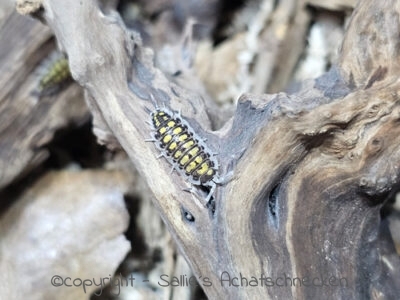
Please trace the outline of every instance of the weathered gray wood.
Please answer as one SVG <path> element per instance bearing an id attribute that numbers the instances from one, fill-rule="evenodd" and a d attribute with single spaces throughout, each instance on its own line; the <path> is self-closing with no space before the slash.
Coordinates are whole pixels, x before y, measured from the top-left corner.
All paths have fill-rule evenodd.
<path id="1" fill-rule="evenodd" d="M 47 150 L 43 146 L 51 140 L 55 131 L 71 122 L 80 122 L 88 117 L 87 110 L 84 104 L 81 89 L 76 84 L 55 95 L 46 97 L 39 97 L 33 93 L 37 87 L 39 80 L 37 69 L 49 53 L 55 49 L 54 41 L 52 41 L 52 34 L 48 27 L 31 18 L 21 16 L 13 10 L 6 18 L 0 30 L 0 153 L 0 189 L 45 160 L 48 155 Z"/>
<path id="2" fill-rule="evenodd" d="M 238 10 L 234 16 L 232 22 L 228 27 L 229 37 L 213 48 L 212 41 L 202 42 L 196 56 L 195 67 L 204 84 L 218 103 L 236 103 L 238 95 L 245 92 L 260 93 L 280 91 L 287 87 L 297 63 L 303 54 L 306 43 L 306 35 L 310 25 L 312 16 L 304 1 L 296 0 L 281 1 L 275 2 L 267 0 L 253 0 L 246 2 L 242 9 Z"/>
<path id="3" fill-rule="evenodd" d="M 53 299 L 61 298 L 66 300 L 85 299 L 93 292 L 105 293 L 105 286 L 109 280 L 105 280 L 100 288 L 101 279 L 115 271 L 130 249 L 130 244 L 124 234 L 129 223 L 129 216 L 125 206 L 123 194 L 128 191 L 132 184 L 132 177 L 121 171 L 89 170 L 51 171 L 38 180 L 17 197 L 8 195 L 7 199 L 14 202 L 0 220 L 0 282 L 0 299 L 23 299 L 27 297 L 32 300 Z M 86 281 L 85 288 L 71 285 L 75 279 L 78 286 L 79 280 Z"/>
<path id="4" fill-rule="evenodd" d="M 210 299 L 315 299 L 319 298 L 344 299 L 374 298 L 393 299 L 400 291 L 400 261 L 379 226 L 379 210 L 388 194 L 399 184 L 400 102 L 398 95 L 398 64 L 399 8 L 396 1 L 361 1 L 356 9 L 342 48 L 340 65 L 316 80 L 304 82 L 297 94 L 242 95 L 234 117 L 220 132 L 207 132 L 210 123 L 204 111 L 205 105 L 201 98 L 167 79 L 162 72 L 154 67 L 152 51 L 143 47 L 137 35 L 126 30 L 117 15 L 102 15 L 94 1 L 43 0 L 44 16 L 69 58 L 72 75 L 86 89 L 91 106 L 98 118 L 120 143 L 145 179 L 156 198 L 155 204 L 184 255 L 202 284 L 207 276 L 212 286 L 202 285 Z M 169 174 L 170 167 L 164 159 L 158 160 L 154 145 L 144 142 L 151 132 L 148 110 L 155 110 L 152 97 L 174 110 L 182 109 L 182 114 L 218 155 L 222 173 L 233 167 L 234 179 L 217 190 L 215 213 L 205 207 L 203 197 L 182 191 L 189 186 L 177 173 Z M 265 287 L 259 280 L 254 287 L 220 285 L 220 276 L 225 271 L 236 277 L 271 277 L 275 286 Z M 336 280 L 346 278 L 345 286 L 303 284 L 299 287 L 277 285 L 276 279 L 286 276 L 302 280 L 325 279 L 334 276 Z M 189 211 L 195 222 L 187 222 L 182 211 Z"/>
<path id="5" fill-rule="evenodd" d="M 353 0 L 305 0 L 306 3 L 314 6 L 330 10 L 336 10 L 340 11 L 345 10 L 351 10 L 356 5 L 357 1 Z"/>

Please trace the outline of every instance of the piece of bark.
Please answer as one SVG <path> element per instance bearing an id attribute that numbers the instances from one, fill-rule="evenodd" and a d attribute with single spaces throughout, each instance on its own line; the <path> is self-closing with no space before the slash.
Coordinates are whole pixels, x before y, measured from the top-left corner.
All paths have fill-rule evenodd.
<path id="1" fill-rule="evenodd" d="M 25 191 L 0 219 L 0 257 L 1 281 L 5 288 L 0 290 L 0 299 L 22 299 L 28 297 L 32 299 L 88 299 L 90 294 L 100 288 L 94 284 L 93 279 L 99 285 L 102 278 L 111 277 L 131 247 L 123 234 L 127 227 L 129 218 L 125 208 L 123 195 L 129 188 L 132 180 L 125 173 L 116 171 L 61 171 L 48 173 Z M 66 284 L 72 284 L 75 278 L 77 286 L 70 287 Z M 87 279 L 85 289 L 81 283 Z M 62 279 L 53 277 L 60 275 Z M 108 283 L 104 281 L 102 288 Z M 61 280 L 66 280 L 64 285 Z"/>
<path id="2" fill-rule="evenodd" d="M 79 123 L 88 119 L 89 115 L 83 99 L 80 87 L 74 84 L 59 92 L 49 96 L 41 97 L 34 93 L 38 86 L 39 80 L 38 70 L 42 62 L 54 48 L 51 31 L 45 26 L 36 20 L 20 15 L 14 11 L 7 16 L 0 30 L 0 130 L 0 189 L 17 178 L 22 176 L 41 163 L 49 156 L 45 146 L 52 138 L 55 131 L 72 123 Z"/>
<path id="3" fill-rule="evenodd" d="M 288 83 L 295 67 L 304 49 L 306 33 L 311 20 L 304 2 L 295 0 L 281 1 L 276 6 L 268 0 L 250 1 L 244 9 L 238 12 L 233 25 L 236 31 L 229 34 L 233 35 L 214 48 L 209 44 L 203 43 L 196 57 L 196 68 L 201 78 L 212 95 L 219 103 L 236 102 L 239 95 L 247 92 L 254 93 L 274 92 L 284 89 Z"/>
<path id="4" fill-rule="evenodd" d="M 343 19 L 340 14 L 331 12 L 321 11 L 322 12 L 317 12 L 312 25 L 309 30 L 308 43 L 302 58 L 293 77 L 295 81 L 301 81 L 314 78 L 322 75 L 328 70 L 330 66 L 337 63 L 338 53 L 343 39 L 344 29 Z"/>
<path id="5" fill-rule="evenodd" d="M 151 1 L 141 0 L 136 2 L 144 12 L 146 14 L 153 17 L 154 21 L 153 20 L 154 25 L 152 26 L 151 33 L 154 44 L 152 44 L 155 48 L 166 43 L 173 43 L 177 41 L 189 19 L 195 19 L 198 26 L 196 26 L 195 33 L 196 38 L 203 38 L 211 35 L 218 21 L 218 19 L 222 6 L 222 1 L 218 0 L 199 0 L 195 1 L 177 0 L 159 0 Z"/>
<path id="6" fill-rule="evenodd" d="M 194 288 L 196 285 L 195 277 L 192 278 L 193 287 L 181 286 L 174 286 L 170 283 L 173 276 L 179 279 L 181 275 L 187 277 L 194 276 L 185 260 L 177 250 L 172 238 L 159 216 L 152 202 L 152 195 L 144 181 L 137 175 L 137 181 L 126 200 L 129 212 L 131 216 L 131 223 L 129 228 L 126 233 L 127 238 L 132 242 L 132 250 L 129 256 L 125 260 L 121 268 L 123 274 L 125 278 L 132 277 L 136 279 L 133 285 L 125 286 L 121 287 L 121 293 L 118 299 L 171 299 L 175 300 L 186 299 L 194 299 Z M 117 160 L 118 168 L 127 169 L 131 164 L 123 160 Z M 136 171 L 130 167 L 128 172 L 136 174 Z"/>
<path id="7" fill-rule="evenodd" d="M 400 28 L 398 21 L 399 8 L 396 1 L 363 1 L 358 4 L 346 34 L 339 66 L 316 80 L 303 82 L 297 94 L 242 95 L 234 117 L 221 131 L 212 134 L 207 131 L 210 123 L 202 110 L 205 106 L 201 98 L 169 81 L 153 64 L 151 50 L 143 48 L 138 37 L 126 30 L 116 14 L 105 16 L 99 12 L 95 1 L 78 1 L 44 0 L 44 16 L 68 55 L 72 74 L 86 89 L 102 118 L 147 182 L 155 197 L 155 204 L 177 244 L 198 278 L 205 275 L 212 284 L 202 286 L 210 299 L 309 299 L 329 297 L 333 299 L 381 298 L 394 299 L 400 290 L 400 260 L 379 225 L 379 211 L 386 198 L 399 183 L 400 150 L 398 79 L 399 74 L 397 45 Z M 148 113 L 156 108 L 156 104 L 176 110 L 182 109 L 182 114 L 199 136 L 206 138 L 211 152 L 219 153 L 220 173 L 224 175 L 232 168 L 235 175 L 230 182 L 218 187 L 214 196 L 215 208 L 206 205 L 201 190 L 190 194 L 181 190 L 190 186 L 182 177 L 170 172 L 170 167 L 165 160 L 158 160 L 154 145 L 144 142 L 151 132 Z M 258 281 L 255 287 L 220 285 L 220 279 L 223 272 L 236 277 L 242 275 L 247 278 L 265 276 L 276 280 L 283 277 L 306 279 L 333 275 L 335 280 L 346 279 L 342 286 L 305 284 L 299 289 L 289 286 L 264 286 Z"/>
<path id="8" fill-rule="evenodd" d="M 396 77 L 399 71 L 398 54 L 397 50 L 399 43 L 397 37 L 399 21 L 397 17 L 397 13 L 399 8 L 399 3 L 390 1 L 384 1 L 377 12 L 375 5 L 361 5 L 361 1 L 357 6 L 357 12 L 352 18 L 347 30 L 347 37 L 342 46 L 340 66 L 347 81 L 356 88 L 363 88 L 367 89 L 375 85 L 379 85 L 391 78 Z M 365 19 L 365 15 L 370 17 Z M 392 9 L 393 13 L 389 13 Z"/>
<path id="9" fill-rule="evenodd" d="M 261 48 L 260 54 L 255 61 L 255 66 L 254 77 L 257 78 L 254 88 L 249 92 L 260 93 L 276 93 L 286 88 L 295 67 L 304 49 L 305 38 L 310 21 L 310 16 L 303 1 L 289 0 L 291 1 L 283 1 L 278 4 L 271 19 L 269 27 L 259 36 Z M 264 69 L 263 64 L 264 59 L 273 63 L 271 69 Z"/>

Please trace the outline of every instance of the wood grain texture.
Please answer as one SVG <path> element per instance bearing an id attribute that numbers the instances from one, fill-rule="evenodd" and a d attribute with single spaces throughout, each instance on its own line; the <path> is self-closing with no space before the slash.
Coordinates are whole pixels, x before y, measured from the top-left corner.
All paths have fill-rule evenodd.
<path id="1" fill-rule="evenodd" d="M 101 282 L 101 279 L 113 273 L 129 251 L 130 245 L 123 233 L 129 224 L 129 216 L 125 208 L 124 195 L 132 183 L 132 178 L 122 171 L 105 171 L 101 170 L 83 171 L 70 171 L 50 172 L 29 187 L 0 219 L 0 266 L 3 271 L 0 277 L 6 288 L 0 288 L 0 299 L 23 299 L 29 295 L 29 299 L 87 299 L 89 295 L 95 291 L 100 294 L 105 292 L 107 281 Z M 78 286 L 80 281 L 86 280 L 86 285 L 74 288 L 72 283 L 75 279 Z M 52 282 L 53 276 L 60 276 L 63 281 L 58 279 Z M 97 287 L 93 282 L 97 282 Z M 69 284 L 73 287 L 65 286 Z"/>
<path id="2" fill-rule="evenodd" d="M 23 17 L 14 11 L 8 14 L 0 30 L 0 121 L 0 188 L 5 186 L 41 163 L 47 158 L 48 153 L 44 145 L 52 140 L 53 135 L 56 130 L 66 126 L 72 122 L 81 122 L 89 117 L 84 102 L 81 89 L 75 84 L 55 95 L 44 97 L 39 97 L 33 93 L 39 82 L 38 68 L 46 57 L 55 47 L 51 32 L 46 26 L 31 18 Z"/>
<path id="3" fill-rule="evenodd" d="M 398 186 L 400 161 L 399 138 L 400 105 L 398 74 L 399 4 L 395 1 L 361 1 L 356 8 L 348 28 L 341 52 L 339 65 L 323 76 L 303 83 L 295 94 L 254 95 L 246 94 L 240 98 L 234 117 L 219 132 L 210 132 L 210 122 L 205 111 L 207 100 L 178 85 L 153 65 L 153 51 L 143 46 L 138 35 L 127 30 L 117 14 L 100 12 L 96 1 L 43 0 L 44 16 L 69 58 L 72 75 L 86 90 L 91 108 L 124 149 L 147 182 L 156 199 L 155 204 L 177 244 L 198 278 L 207 276 L 213 285 L 203 287 L 209 299 L 307 299 L 314 298 L 345 299 L 371 298 L 376 299 L 394 299 L 400 290 L 400 261 L 393 246 L 379 226 L 379 210 L 387 196 Z M 205 207 L 203 195 L 183 192 L 189 185 L 175 173 L 169 174 L 170 167 L 165 160 L 158 160 L 156 148 L 144 140 L 150 136 L 149 111 L 156 109 L 152 99 L 182 114 L 200 135 L 206 137 L 209 147 L 217 153 L 222 174 L 233 168 L 234 177 L 228 184 L 218 187 L 215 198 L 215 213 Z M 308 284 L 297 287 L 288 285 L 267 287 L 260 284 L 254 287 L 220 285 L 220 278 L 224 271 L 233 276 L 283 278 L 325 278 L 331 276 L 346 279 L 346 286 Z M 188 222 L 183 212 L 190 212 L 195 222 Z"/>

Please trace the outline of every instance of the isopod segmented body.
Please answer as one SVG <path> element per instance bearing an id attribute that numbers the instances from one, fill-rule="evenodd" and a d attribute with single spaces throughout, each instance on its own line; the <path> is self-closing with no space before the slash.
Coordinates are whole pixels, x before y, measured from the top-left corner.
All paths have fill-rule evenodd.
<path id="1" fill-rule="evenodd" d="M 59 91 L 64 85 L 72 80 L 72 79 L 69 67 L 68 60 L 65 55 L 58 51 L 54 51 L 56 52 L 51 53 L 47 59 L 40 65 L 37 72 L 39 78 L 35 93 L 41 96 L 46 96 L 51 95 Z"/>
<path id="2" fill-rule="evenodd" d="M 207 186 L 211 188 L 207 201 L 210 199 L 218 179 L 218 164 L 215 158 L 212 156 L 201 138 L 197 137 L 195 133 L 179 116 L 175 117 L 170 113 L 165 110 L 158 109 L 151 114 L 154 131 L 154 140 L 157 144 L 157 146 L 161 152 L 179 173 L 184 175 L 190 183 L 197 185 Z"/>

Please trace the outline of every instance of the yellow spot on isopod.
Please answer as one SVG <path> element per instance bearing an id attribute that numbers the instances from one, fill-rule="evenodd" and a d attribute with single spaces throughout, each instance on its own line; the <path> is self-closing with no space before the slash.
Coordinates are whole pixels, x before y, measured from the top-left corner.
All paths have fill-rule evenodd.
<path id="1" fill-rule="evenodd" d="M 179 162 L 181 166 L 182 164 L 182 166 L 186 164 L 189 160 L 189 156 L 188 155 L 184 155 L 186 156 L 183 156 L 181 160 Z"/>
<path id="2" fill-rule="evenodd" d="M 207 163 L 203 163 L 200 167 L 196 172 L 200 175 L 202 175 L 206 173 L 207 171 L 208 173 L 209 167 Z"/>
<path id="3" fill-rule="evenodd" d="M 190 148 L 191 147 L 194 145 L 194 142 L 195 141 L 191 140 L 189 141 L 184 144 L 183 143 L 183 148 L 186 149 Z"/>
<path id="4" fill-rule="evenodd" d="M 163 139 L 163 143 L 167 143 L 171 141 L 172 137 L 171 135 L 166 135 Z"/>
<path id="5" fill-rule="evenodd" d="M 182 128 L 180 127 L 178 127 L 174 129 L 173 132 L 175 135 L 176 135 L 182 132 Z"/>
<path id="6" fill-rule="evenodd" d="M 184 135 L 179 136 L 179 141 L 185 141 L 188 137 L 188 135 L 186 134 L 182 134 Z"/>
<path id="7" fill-rule="evenodd" d="M 170 126 L 170 128 L 174 126 L 175 126 L 175 122 L 174 121 L 169 121 L 167 124 L 169 128 Z"/>
<path id="8" fill-rule="evenodd" d="M 177 147 L 177 143 L 175 142 L 174 142 L 170 144 L 168 148 L 169 150 L 173 150 Z"/>
<path id="9" fill-rule="evenodd" d="M 159 133 L 162 134 L 163 134 L 168 130 L 164 127 L 163 127 L 159 129 Z"/>
<path id="10" fill-rule="evenodd" d="M 192 156 L 194 156 L 198 153 L 199 149 L 198 147 L 194 147 L 193 149 L 189 151 L 189 154 Z"/>
<path id="11" fill-rule="evenodd" d="M 182 154 L 182 152 L 181 151 L 177 151 L 174 155 L 174 158 L 179 158 Z"/>
<path id="12" fill-rule="evenodd" d="M 185 170 L 188 174 L 189 173 L 194 169 L 196 169 L 194 168 L 198 165 L 195 161 L 191 161 L 193 162 L 190 162 L 188 166 L 187 166 Z"/>

